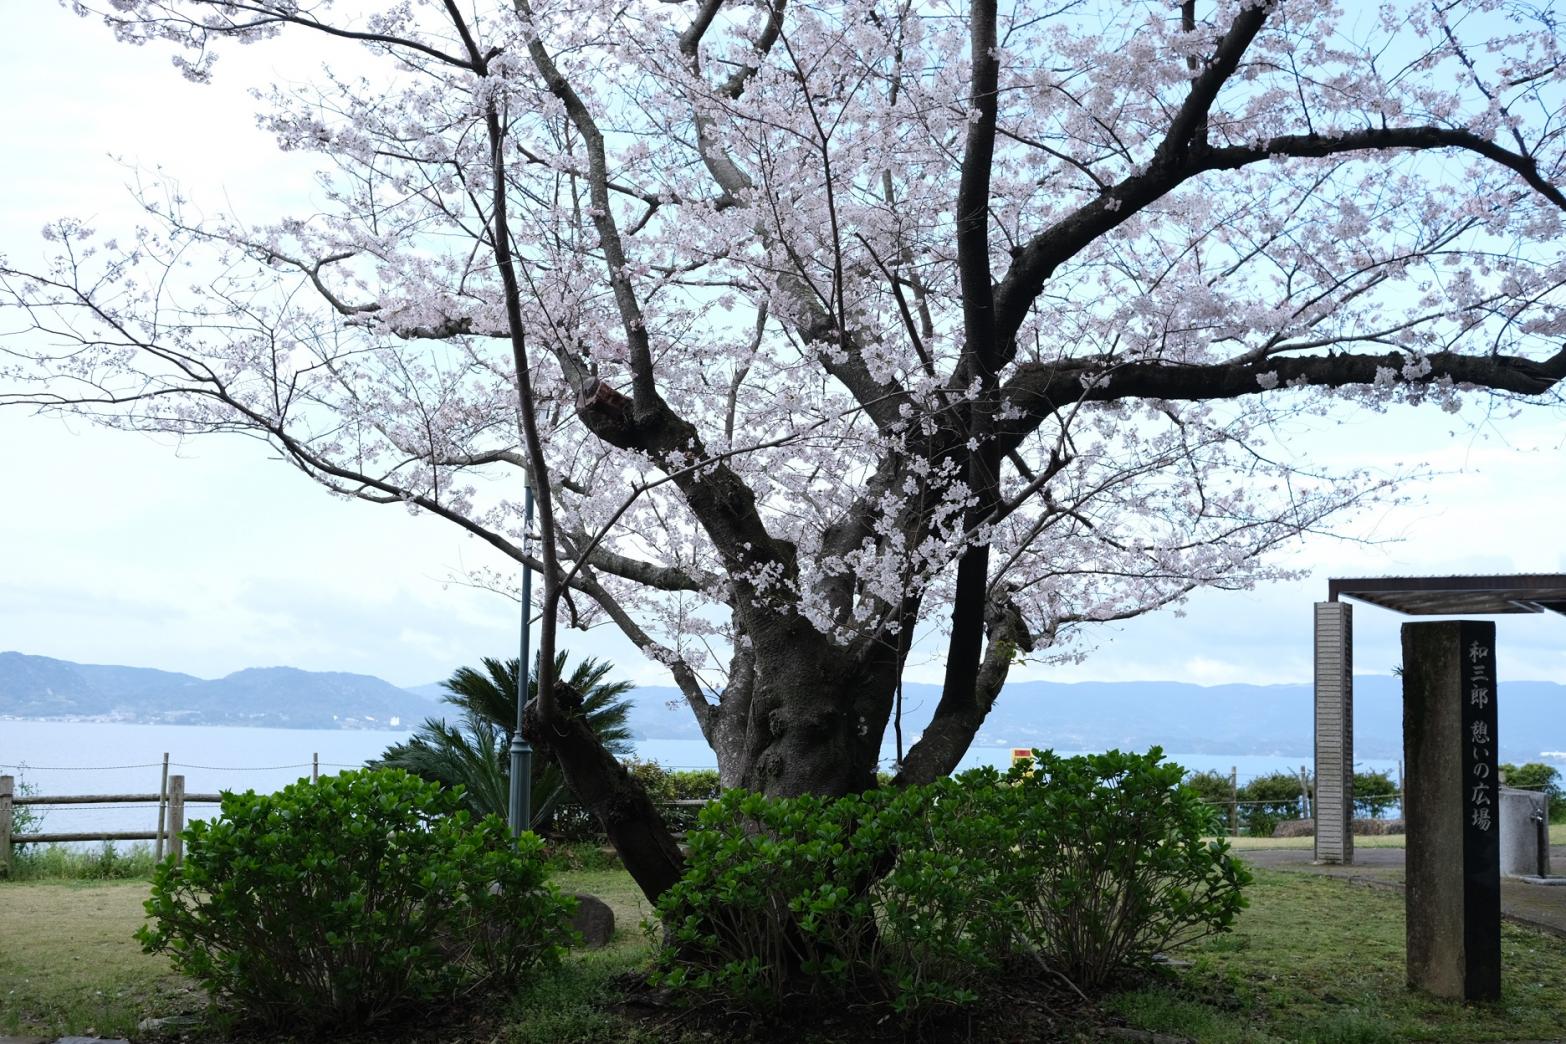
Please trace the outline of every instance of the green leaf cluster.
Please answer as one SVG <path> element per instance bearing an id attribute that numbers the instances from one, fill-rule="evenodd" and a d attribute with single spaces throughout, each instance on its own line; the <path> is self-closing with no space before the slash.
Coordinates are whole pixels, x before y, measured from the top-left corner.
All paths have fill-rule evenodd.
<path id="1" fill-rule="evenodd" d="M 1359 818 L 1379 819 L 1385 816 L 1401 802 L 1397 782 L 1386 771 L 1374 770 L 1353 772 L 1354 815 Z"/>
<path id="2" fill-rule="evenodd" d="M 497 815 L 506 819 L 509 809 L 510 748 L 515 725 L 520 660 L 483 658 L 480 669 L 462 667 L 442 684 L 448 693 L 442 698 L 456 712 L 450 717 L 428 717 L 405 742 L 389 746 L 375 765 L 398 768 L 448 787 L 463 787 L 466 806 L 473 816 Z M 629 723 L 631 682 L 608 681 L 613 664 L 588 657 L 567 672 L 567 653 L 559 652 L 554 661 L 565 713 L 581 716 L 603 744 L 616 755 L 628 755 L 632 747 Z M 544 751 L 536 749 L 533 757 L 531 828 L 553 836 L 573 823 L 556 823 L 561 805 L 571 800 L 560 765 Z M 529 699 L 536 697 L 538 665 L 536 659 L 527 681 Z M 580 812 L 566 815 L 567 820 L 584 819 Z"/>
<path id="3" fill-rule="evenodd" d="M 716 991 L 753 1009 L 774 1009 L 801 992 L 853 1003 L 884 1002 L 903 1012 L 972 1001 L 972 978 L 993 966 L 998 954 L 964 926 L 984 918 L 956 836 L 939 826 L 934 799 L 939 792 L 951 803 L 965 802 L 968 792 L 953 780 L 900 791 L 878 790 L 834 800 L 811 795 L 775 800 L 742 790 L 730 790 L 700 812 L 698 828 L 690 834 L 686 875 L 659 900 L 658 911 L 665 930 L 655 981 L 678 990 Z"/>
<path id="4" fill-rule="evenodd" d="M 1102 985 L 1124 969 L 1146 964 L 1165 951 L 1210 934 L 1228 930 L 1245 903 L 1242 890 L 1252 877 L 1221 840 L 1206 840 L 1216 832 L 1216 813 L 1195 791 L 1182 785 L 1183 768 L 1163 761 L 1160 747 L 1143 754 L 1111 752 L 1068 758 L 1036 750 L 1033 766 L 1016 766 L 1006 778 L 1007 807 L 1017 841 L 1013 865 L 1020 939 L 1050 966 L 1084 988 Z"/>
<path id="5" fill-rule="evenodd" d="M 530 833 L 514 840 L 498 817 L 471 820 L 460 794 L 396 769 L 350 771 L 292 785 L 275 794 L 224 793 L 219 819 L 191 824 L 184 832 L 185 860 L 159 865 L 146 908 L 150 922 L 136 933 L 144 951 L 169 953 L 177 970 L 199 981 L 210 993 L 261 1024 L 303 1032 L 357 1029 L 412 1007 L 448 1002 L 490 984 L 514 984 L 540 963 L 555 961 L 572 934 L 568 921 L 574 904 L 546 881 L 541 841 Z"/>
<path id="6" fill-rule="evenodd" d="M 1041 751 L 1006 775 L 984 768 L 920 787 L 881 789 L 834 800 L 811 796 L 774 799 L 732 790 L 704 809 L 689 839 L 687 874 L 657 904 L 664 931 L 656 980 L 679 991 L 712 992 L 752 1009 L 774 1009 L 802 995 L 843 1003 L 883 1004 L 906 1018 L 975 1001 L 980 980 L 1009 960 L 1030 959 L 1046 972 L 1090 987 L 1175 945 L 1230 927 L 1249 875 L 1221 844 L 1203 840 L 1213 830 L 1212 813 L 1156 749 L 1146 755 L 1117 753 L 1068 759 Z"/>
<path id="7" fill-rule="evenodd" d="M 42 832 L 45 814 L 32 805 L 13 805 L 11 809 L 11 831 L 13 836 Z M 19 776 L 14 781 L 14 795 L 18 797 L 34 796 L 37 792 L 37 787 Z M 18 858 L 32 847 L 30 844 L 13 842 L 12 847 L 13 864 L 18 863 Z M 8 868 L 5 863 L 0 862 L 0 878 L 6 877 L 8 873 L 17 876 L 17 865 Z"/>
<path id="8" fill-rule="evenodd" d="M 1507 786 L 1523 789 L 1542 791 L 1548 798 L 1550 819 L 1552 823 L 1566 822 L 1566 794 L 1561 785 L 1561 773 L 1552 766 L 1538 762 L 1529 762 L 1519 766 L 1511 763 L 1501 764 L 1499 768 Z"/>
<path id="9" fill-rule="evenodd" d="M 1279 821 L 1305 818 L 1306 810 L 1299 777 L 1290 772 L 1280 771 L 1254 777 L 1232 792 L 1239 803 L 1236 813 L 1239 833 L 1253 837 L 1271 837 Z M 1385 771 L 1360 771 L 1354 773 L 1354 815 L 1359 818 L 1381 819 L 1398 806 L 1400 799 L 1397 783 Z M 1228 774 L 1210 771 L 1189 773 L 1184 782 L 1217 810 L 1221 832 L 1229 830 L 1228 812 L 1231 793 Z M 1314 793 L 1314 779 L 1307 775 L 1309 790 Z"/>

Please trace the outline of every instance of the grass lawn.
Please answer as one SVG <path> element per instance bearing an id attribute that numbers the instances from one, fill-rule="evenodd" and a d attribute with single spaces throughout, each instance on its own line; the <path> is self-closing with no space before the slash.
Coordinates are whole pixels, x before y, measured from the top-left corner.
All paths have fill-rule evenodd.
<path id="1" fill-rule="evenodd" d="M 1405 988 L 1403 895 L 1303 873 L 1257 870 L 1246 909 L 1231 933 L 1200 942 L 1177 956 L 1192 965 L 1172 975 L 1169 983 L 1118 995 L 1105 1003 L 1140 1028 L 1215 1042 L 1289 1041 L 1322 1042 L 1463 1041 L 1560 1039 L 1566 1024 L 1566 940 L 1540 931 L 1502 924 L 1503 994 L 1500 1004 L 1467 1006 L 1427 998 Z"/>
<path id="2" fill-rule="evenodd" d="M 1238 852 L 1257 849 L 1312 849 L 1314 842 L 1314 837 L 1275 838 L 1231 837 L 1226 835 L 1223 839 L 1229 842 L 1232 849 Z M 1406 835 L 1367 835 L 1354 837 L 1354 848 L 1404 848 L 1406 843 Z M 1549 827 L 1550 845 L 1555 846 L 1566 846 L 1566 823 L 1556 823 Z M 1566 868 L 1553 868 L 1555 874 L 1566 872 Z"/>
<path id="3" fill-rule="evenodd" d="M 1503 928 L 1503 1000 L 1499 1005 L 1468 1007 L 1423 998 L 1403 986 L 1403 899 L 1399 894 L 1306 874 L 1259 870 L 1235 931 L 1176 954 L 1191 965 L 1167 974 L 1163 981 L 1104 999 L 1103 1006 L 1139 1028 L 1202 1041 L 1278 1041 L 1343 1042 L 1559 1039 L 1566 1021 L 1566 940 L 1506 924 Z M 201 1010 L 205 997 L 171 972 L 166 958 L 143 955 L 130 934 L 141 922 L 147 881 L 101 882 L 39 881 L 0 884 L 0 1033 L 131 1035 L 140 1018 Z M 630 1023 L 601 1004 L 615 976 L 643 965 L 648 945 L 639 925 L 648 909 L 628 875 L 618 870 L 560 872 L 555 879 L 564 890 L 591 892 L 612 905 L 618 926 L 613 944 L 603 951 L 573 954 L 560 969 L 537 978 L 513 1005 L 510 1020 L 495 1039 L 506 1042 L 667 1044 L 668 1035 Z"/>
<path id="4" fill-rule="evenodd" d="M 204 995 L 171 971 L 167 957 L 142 954 L 131 933 L 145 921 L 142 906 L 151 888 L 146 880 L 101 882 L 53 881 L 0 884 L 0 1033 L 105 1035 L 111 1037 L 129 1035 L 142 1017 L 195 1010 L 204 1006 Z"/>
<path id="5" fill-rule="evenodd" d="M 1262 849 L 1313 849 L 1314 837 L 1270 838 L 1225 836 L 1221 839 L 1228 842 L 1232 850 L 1239 852 Z M 1354 837 L 1354 848 L 1405 848 L 1405 835 L 1368 835 Z"/>
<path id="6" fill-rule="evenodd" d="M 0 884 L 0 1034 L 130 1036 L 140 1019 L 202 1010 L 206 993 L 172 972 L 167 956 L 143 954 L 131 934 L 145 922 L 142 906 L 151 889 L 147 880 L 96 882 L 46 880 Z M 604 976 L 624 970 L 644 954 L 647 940 L 640 926 L 650 907 L 627 873 L 603 870 L 560 873 L 553 878 L 563 890 L 590 893 L 606 901 L 615 912 L 616 934 L 606 953 L 585 958 L 584 973 L 606 968 Z"/>

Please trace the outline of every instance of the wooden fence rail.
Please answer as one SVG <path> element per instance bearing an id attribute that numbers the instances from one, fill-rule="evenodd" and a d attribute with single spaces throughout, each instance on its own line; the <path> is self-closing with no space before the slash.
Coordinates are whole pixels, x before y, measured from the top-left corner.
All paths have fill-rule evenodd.
<path id="1" fill-rule="evenodd" d="M 166 841 L 169 854 L 178 865 L 183 857 L 182 834 L 187 803 L 215 803 L 221 800 L 220 794 L 186 794 L 185 777 L 177 774 L 166 776 L 165 792 L 152 794 L 70 795 L 52 796 L 16 793 L 14 776 L 0 774 L 0 870 L 10 871 L 13 845 L 31 843 L 152 840 L 156 842 L 160 858 Z M 154 832 L 83 831 L 21 834 L 13 833 L 16 807 L 36 805 L 137 804 L 142 803 L 159 805 L 159 829 Z"/>

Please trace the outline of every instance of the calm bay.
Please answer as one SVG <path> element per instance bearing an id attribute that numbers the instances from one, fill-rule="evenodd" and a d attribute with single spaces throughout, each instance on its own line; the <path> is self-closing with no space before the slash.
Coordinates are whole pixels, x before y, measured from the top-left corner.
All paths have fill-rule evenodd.
<path id="1" fill-rule="evenodd" d="M 405 730 L 319 730 L 2 719 L 0 723 L 0 773 L 15 775 L 41 795 L 132 793 L 154 794 L 158 791 L 163 755 L 169 754 L 171 773 L 184 773 L 188 793 L 214 793 L 226 790 L 272 791 L 309 774 L 315 757 L 323 774 L 361 765 L 410 734 Z M 89 830 L 150 831 L 156 826 L 156 805 L 135 806 L 57 806 L 44 809 L 49 831 Z M 1275 771 L 1294 773 L 1311 764 L 1308 753 L 1281 755 L 1171 754 L 1167 757 L 1192 771 L 1236 772 L 1240 782 Z M 713 768 L 717 764 L 711 750 L 700 740 L 646 739 L 635 742 L 636 756 L 672 768 Z M 1010 747 L 975 747 L 964 757 L 961 768 L 989 765 L 1004 767 L 1010 762 Z M 1365 759 L 1357 767 L 1396 774 L 1396 760 Z M 190 818 L 214 814 L 215 806 L 191 806 Z M 890 765 L 894 753 L 886 748 L 882 765 Z"/>

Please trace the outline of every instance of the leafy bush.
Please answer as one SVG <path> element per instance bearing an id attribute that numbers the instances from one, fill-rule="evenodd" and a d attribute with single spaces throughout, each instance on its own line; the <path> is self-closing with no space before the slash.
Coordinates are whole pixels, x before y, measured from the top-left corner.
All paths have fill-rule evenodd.
<path id="1" fill-rule="evenodd" d="M 1401 802 L 1396 782 L 1385 771 L 1355 771 L 1353 777 L 1354 815 L 1359 818 L 1380 819 Z"/>
<path id="2" fill-rule="evenodd" d="M 1214 833 L 1227 834 L 1240 828 L 1239 817 L 1243 815 L 1243 809 L 1235 808 L 1235 821 L 1230 820 L 1231 799 L 1237 797 L 1238 791 L 1231 788 L 1231 776 L 1214 770 L 1207 770 L 1199 772 L 1190 772 L 1184 777 L 1183 784 L 1198 795 L 1202 801 L 1212 809 L 1214 816 Z"/>
<path id="3" fill-rule="evenodd" d="M 1183 784 L 1195 792 L 1202 800 L 1216 807 L 1221 805 L 1225 811 L 1231 798 L 1231 783 L 1229 775 L 1212 770 L 1197 772 L 1190 772 L 1184 777 Z"/>
<path id="4" fill-rule="evenodd" d="M 1271 837 L 1276 826 L 1281 820 L 1303 818 L 1305 814 L 1299 777 L 1287 772 L 1274 772 L 1251 779 L 1239 791 L 1239 816 L 1244 834 L 1254 837 Z"/>
<path id="5" fill-rule="evenodd" d="M 399 768 L 448 787 L 463 786 L 466 807 L 475 818 L 491 814 L 507 819 L 509 812 L 511 743 L 516 718 L 519 660 L 482 659 L 482 670 L 462 667 L 441 685 L 448 691 L 442 700 L 457 712 L 451 719 L 428 717 L 406 741 L 390 746 L 371 767 Z M 562 711 L 582 717 L 605 747 L 620 755 L 631 752 L 630 731 L 627 721 L 631 705 L 626 695 L 633 687 L 631 683 L 606 680 L 614 665 L 591 658 L 583 659 L 567 674 L 567 654 L 561 651 L 554 658 Z M 549 754 L 537 750 L 533 756 L 531 829 L 554 838 L 579 839 L 596 831 L 596 821 L 579 808 L 557 818 L 556 809 L 571 798 L 561 768 Z M 536 696 L 538 665 L 537 657 L 528 678 L 529 698 Z"/>
<path id="6" fill-rule="evenodd" d="M 1030 952 L 1047 967 L 1089 987 L 1172 946 L 1227 928 L 1244 903 L 1239 890 L 1250 878 L 1222 844 L 1202 840 L 1214 828 L 1213 814 L 1156 750 L 1146 756 L 1113 753 L 1072 759 L 1043 753 L 1004 776 L 985 768 L 922 787 L 869 792 L 832 801 L 810 796 L 775 800 L 731 790 L 701 812 L 684 878 L 657 904 L 665 931 L 656 980 L 673 988 L 715 992 L 750 1008 L 774 1008 L 801 994 L 843 1002 L 883 1002 L 906 1016 L 973 1002 L 978 980 L 1013 953 Z"/>
<path id="7" fill-rule="evenodd" d="M 146 906 L 151 922 L 136 933 L 146 952 L 169 952 L 176 968 L 263 1024 L 305 1031 L 361 1027 L 408 1006 L 449 1000 L 488 983 L 513 983 L 534 965 L 555 959 L 568 938 L 571 903 L 545 882 L 540 840 L 529 833 L 514 841 L 499 818 L 471 822 L 460 793 L 396 770 L 351 771 L 313 783 L 302 780 L 273 795 L 223 794 L 221 818 L 186 828 L 184 866 L 160 865 Z"/>
<path id="8" fill-rule="evenodd" d="M 35 805 L 12 805 L 11 810 L 11 828 L 12 836 L 29 834 L 41 832 L 45 815 Z M 23 874 L 22 857 L 33 847 L 31 843 L 12 843 L 12 862 L 9 872 L 14 877 L 19 877 Z M 36 786 L 17 776 L 13 784 L 13 794 L 16 798 L 37 795 Z M 7 866 L 0 862 L 0 878 L 7 874 Z"/>
<path id="9" fill-rule="evenodd" d="M 714 769 L 667 769 L 655 761 L 628 760 L 624 763 L 631 775 L 641 782 L 655 803 L 688 800 L 715 800 L 722 792 L 718 771 Z"/>
<path id="10" fill-rule="evenodd" d="M 647 790 L 652 801 L 659 804 L 686 801 L 712 801 L 723 792 L 716 769 L 698 769 L 676 770 L 666 769 L 655 761 L 633 761 L 626 762 L 627 769 Z M 659 810 L 670 829 L 678 833 L 687 832 L 695 827 L 700 807 L 667 805 Z"/>
<path id="11" fill-rule="evenodd" d="M 988 923 L 994 862 L 971 864 L 954 820 L 969 833 L 984 833 L 985 825 L 958 815 L 953 803 L 971 804 L 968 789 L 950 779 L 928 787 L 874 791 L 835 800 L 809 796 L 775 800 L 735 789 L 701 811 L 684 878 L 660 899 L 657 909 L 667 932 L 655 981 L 674 988 L 716 992 L 754 1009 L 775 1009 L 796 993 L 853 1002 L 880 1001 L 905 1014 L 975 999 L 969 984 L 995 962 L 984 931 L 969 928 Z"/>
<path id="12" fill-rule="evenodd" d="M 700 806 L 675 806 L 667 803 L 682 801 L 711 801 L 721 793 L 718 771 L 714 769 L 675 770 L 666 768 L 655 761 L 623 759 L 624 766 L 647 790 L 652 801 L 663 806 L 659 811 L 667 826 L 678 835 L 695 828 Z M 602 825 L 584 806 L 566 801 L 554 809 L 547 834 L 551 839 L 564 842 L 603 842 Z"/>
<path id="13" fill-rule="evenodd" d="M 1223 842 L 1203 840 L 1216 831 L 1215 814 L 1195 790 L 1181 785 L 1183 769 L 1163 761 L 1158 747 L 1143 755 L 1117 752 L 1068 758 L 1036 751 L 1034 764 L 1016 764 L 1006 778 L 1009 820 L 1016 825 L 1018 845 L 1006 891 L 1017 896 L 1022 938 L 1052 966 L 1084 988 L 1101 985 L 1122 969 L 1144 963 L 1166 949 L 1227 929 L 1245 902 L 1240 889 L 1252 878 Z"/>
<path id="14" fill-rule="evenodd" d="M 1562 789 L 1560 771 L 1543 763 L 1531 762 L 1518 766 L 1506 762 L 1499 767 L 1507 786 L 1523 789 L 1540 790 L 1548 795 L 1550 818 L 1552 823 L 1566 822 L 1566 793 Z"/>

